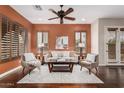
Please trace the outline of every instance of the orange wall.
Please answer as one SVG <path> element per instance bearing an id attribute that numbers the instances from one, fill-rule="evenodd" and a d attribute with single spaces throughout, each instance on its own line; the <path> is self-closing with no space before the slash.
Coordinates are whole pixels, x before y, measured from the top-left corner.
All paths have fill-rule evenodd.
<path id="1" fill-rule="evenodd" d="M 36 35 L 37 31 L 48 31 L 49 33 L 48 32 L 49 36 L 49 48 L 50 50 L 54 50 L 55 49 L 56 37 L 57 36 L 68 36 L 69 40 L 69 50 L 73 50 L 74 48 L 75 40 L 74 42 L 75 38 L 75 34 L 73 34 L 77 31 L 86 31 L 87 33 L 87 52 L 90 52 L 91 50 L 91 25 L 89 24 L 35 24 L 34 23 L 32 32 L 31 36 L 32 34 L 31 38 L 32 36 L 31 41 L 31 46 L 32 52 L 36 53 L 37 51 L 36 45 L 37 41 L 36 43 L 37 33 Z"/>
<path id="2" fill-rule="evenodd" d="M 0 5 L 0 14 L 2 14 L 8 17 L 9 18 L 11 19 L 9 20 L 15 21 L 19 23 L 26 28 L 28 32 L 28 37 L 29 35 L 28 40 L 29 38 L 28 48 L 30 52 L 30 48 L 31 42 L 30 43 L 31 38 L 30 35 L 31 37 L 32 24 L 18 13 L 9 6 L 7 5 Z M 5 72 L 16 67 L 20 65 L 19 60 L 14 60 L 12 61 L 6 62 L 2 62 L 0 65 L 0 74 Z"/>

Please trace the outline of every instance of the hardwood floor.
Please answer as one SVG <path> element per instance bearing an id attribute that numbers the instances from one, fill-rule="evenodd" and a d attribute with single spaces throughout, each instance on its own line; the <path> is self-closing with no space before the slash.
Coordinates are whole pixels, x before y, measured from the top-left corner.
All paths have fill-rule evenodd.
<path id="1" fill-rule="evenodd" d="M 80 84 L 82 83 L 78 84 L 17 84 L 16 82 L 22 78 L 27 74 L 28 74 L 28 70 L 25 71 L 25 74 L 22 73 L 22 68 L 12 73 L 1 79 L 0 80 L 0 87 L 4 87 L 17 88 L 15 87 L 24 88 L 35 88 L 33 87 L 42 88 L 119 88 L 124 87 L 124 67 L 99 67 L 99 73 L 96 75 L 105 83 L 103 84 Z M 94 72 L 95 74 L 95 69 Z"/>

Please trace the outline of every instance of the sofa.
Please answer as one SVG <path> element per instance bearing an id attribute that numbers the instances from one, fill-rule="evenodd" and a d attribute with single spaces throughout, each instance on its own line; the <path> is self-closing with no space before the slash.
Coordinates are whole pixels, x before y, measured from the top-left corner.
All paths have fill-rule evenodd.
<path id="1" fill-rule="evenodd" d="M 78 63 L 78 55 L 73 51 L 52 51 L 48 52 L 45 56 L 44 54 L 44 61 L 45 63 L 50 62 L 57 62 L 62 61 L 60 62 L 69 61 L 73 62 Z"/>

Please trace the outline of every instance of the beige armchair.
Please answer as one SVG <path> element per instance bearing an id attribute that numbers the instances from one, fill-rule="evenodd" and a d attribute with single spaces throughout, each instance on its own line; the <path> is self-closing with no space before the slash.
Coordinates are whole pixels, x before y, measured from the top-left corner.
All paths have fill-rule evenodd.
<path id="1" fill-rule="evenodd" d="M 24 71 L 26 68 L 29 69 L 29 75 L 30 73 L 32 69 L 32 68 L 37 67 L 40 71 L 41 62 L 40 61 L 36 59 L 35 55 L 32 53 L 24 53 L 21 58 L 21 64 L 23 68 L 23 74 L 24 72 Z"/>
<path id="2" fill-rule="evenodd" d="M 97 55 L 90 53 L 88 55 L 87 53 L 86 59 L 82 60 L 80 60 L 79 64 L 81 65 L 81 69 L 79 70 L 82 70 L 82 67 L 86 67 L 89 71 L 89 74 L 91 74 L 91 71 L 94 67 L 96 70 L 96 74 L 98 71 L 98 55 Z"/>

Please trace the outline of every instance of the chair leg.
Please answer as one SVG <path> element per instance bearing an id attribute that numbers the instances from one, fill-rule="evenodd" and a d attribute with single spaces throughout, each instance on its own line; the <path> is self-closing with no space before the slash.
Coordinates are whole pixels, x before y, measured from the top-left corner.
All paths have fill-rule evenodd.
<path id="1" fill-rule="evenodd" d="M 80 71 L 82 70 L 83 66 L 81 66 Z"/>
<path id="2" fill-rule="evenodd" d="M 22 73 L 24 74 L 25 67 L 23 67 Z"/>
<path id="3" fill-rule="evenodd" d="M 30 74 L 32 70 L 33 69 L 29 69 L 29 76 Z"/>
<path id="4" fill-rule="evenodd" d="M 98 69 L 99 68 L 95 67 L 96 71 L 96 73 L 98 73 Z"/>
<path id="5" fill-rule="evenodd" d="M 91 74 L 91 69 L 89 69 L 89 74 Z"/>

